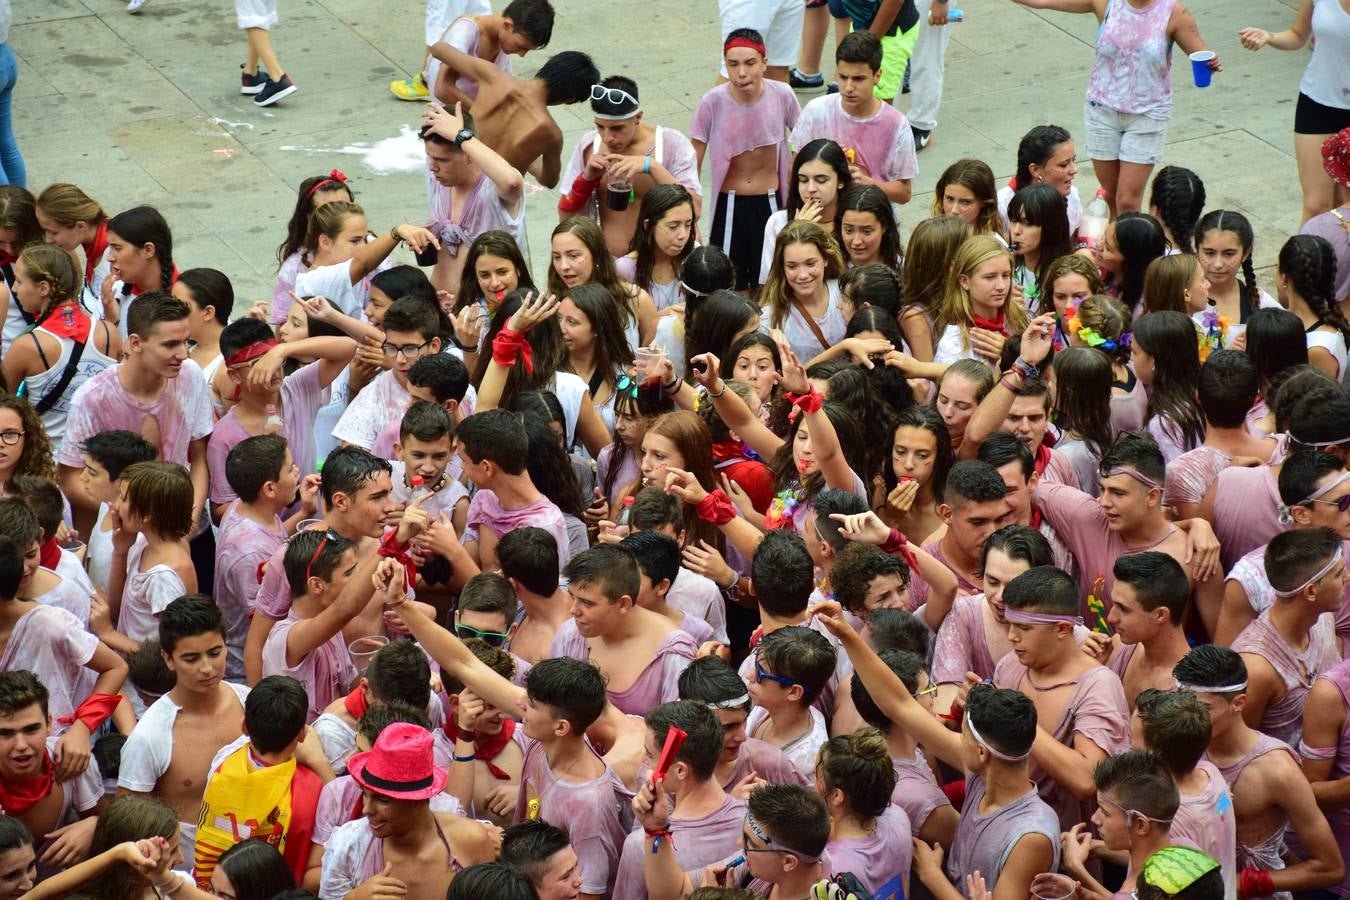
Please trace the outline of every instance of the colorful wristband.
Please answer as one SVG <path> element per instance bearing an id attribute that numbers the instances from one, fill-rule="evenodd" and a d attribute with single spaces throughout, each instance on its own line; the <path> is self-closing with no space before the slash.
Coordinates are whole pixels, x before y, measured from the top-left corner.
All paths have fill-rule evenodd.
<path id="1" fill-rule="evenodd" d="M 700 519 L 718 526 L 725 524 L 737 516 L 737 511 L 735 506 L 721 489 L 716 489 L 705 496 L 699 503 L 697 507 L 697 514 Z"/>
<path id="2" fill-rule="evenodd" d="M 1268 871 L 1249 867 L 1242 870 L 1239 877 L 1239 897 L 1265 897 L 1275 893 L 1272 874 Z"/>
<path id="3" fill-rule="evenodd" d="M 492 347 L 493 362 L 508 368 L 514 365 L 517 359 L 521 360 L 527 374 L 533 374 L 532 348 L 523 333 L 503 327 L 493 340 Z"/>

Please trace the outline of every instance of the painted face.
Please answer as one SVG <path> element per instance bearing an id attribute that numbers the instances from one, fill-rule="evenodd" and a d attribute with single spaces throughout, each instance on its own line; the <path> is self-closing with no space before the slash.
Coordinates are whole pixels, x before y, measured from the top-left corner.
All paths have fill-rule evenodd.
<path id="1" fill-rule="evenodd" d="M 590 349 L 595 343 L 595 332 L 589 317 L 569 298 L 564 298 L 559 305 L 558 320 L 564 343 L 571 354 Z"/>
<path id="2" fill-rule="evenodd" d="M 665 212 L 652 228 L 653 242 L 660 253 L 671 258 L 677 258 L 688 244 L 693 232 L 694 215 L 692 205 L 682 204 Z"/>
<path id="3" fill-rule="evenodd" d="M 1236 273 L 1250 255 L 1250 251 L 1244 248 L 1239 237 L 1235 232 L 1215 229 L 1210 229 L 1203 234 L 1197 249 L 1202 269 L 1210 281 L 1212 287 L 1224 287 L 1236 277 Z"/>
<path id="4" fill-rule="evenodd" d="M 631 408 L 624 410 L 616 409 L 614 430 L 615 436 L 628 448 L 640 447 L 648 424 L 648 419 Z"/>
<path id="5" fill-rule="evenodd" d="M 1052 300 L 1056 314 L 1062 319 L 1068 319 L 1067 308 L 1072 307 L 1076 310 L 1087 297 L 1091 296 L 1091 287 L 1086 277 L 1077 273 L 1069 273 L 1055 279 L 1052 286 Z"/>
<path id="6" fill-rule="evenodd" d="M 172 654 L 162 652 L 167 666 L 175 673 L 177 683 L 192 692 L 205 693 L 213 690 L 220 684 L 225 672 L 227 657 L 224 636 L 217 632 L 208 632 L 195 636 L 180 638 L 175 644 Z"/>
<path id="7" fill-rule="evenodd" d="M 961 184 L 949 184 L 943 189 L 942 201 L 943 215 L 959 218 L 973 225 L 978 218 L 981 210 L 981 204 L 973 191 Z"/>
<path id="8" fill-rule="evenodd" d="M 682 454 L 671 439 L 663 435 L 648 433 L 642 437 L 642 456 L 640 462 L 640 468 L 644 484 L 664 487 L 668 467 L 683 469 L 684 461 Z"/>
<path id="9" fill-rule="evenodd" d="M 839 178 L 833 167 L 818 158 L 804 163 L 798 168 L 797 179 L 797 187 L 803 202 L 814 201 L 826 208 L 836 200 L 839 187 Z"/>
<path id="10" fill-rule="evenodd" d="M 514 263 L 509 259 L 484 253 L 477 258 L 474 265 L 474 271 L 480 291 L 492 303 L 499 303 L 505 294 L 518 288 L 519 284 L 519 274 Z"/>
<path id="11" fill-rule="evenodd" d="M 825 271 L 824 259 L 818 247 L 810 243 L 790 243 L 784 249 L 782 261 L 784 273 L 789 289 L 796 295 L 803 298 L 812 297 L 824 279 Z"/>
<path id="12" fill-rule="evenodd" d="M 1074 161 L 1075 149 L 1072 141 L 1067 141 L 1056 147 L 1044 166 L 1035 166 L 1031 168 L 1032 174 L 1044 183 L 1056 188 L 1063 196 L 1068 197 L 1073 185 L 1073 180 L 1077 172 L 1077 167 Z"/>
<path id="13" fill-rule="evenodd" d="M 590 252 L 578 237 L 569 232 L 562 232 L 552 238 L 551 260 L 554 269 L 567 287 L 588 283 L 592 277 L 594 261 Z"/>
<path id="14" fill-rule="evenodd" d="M 857 267 L 877 260 L 884 232 L 882 224 L 872 212 L 850 211 L 843 212 L 840 230 L 845 249 L 851 262 Z"/>
<path id="15" fill-rule="evenodd" d="M 983 576 L 984 597 L 994 610 L 997 621 L 1001 624 L 1007 624 L 1002 597 L 1004 588 L 1010 581 L 1030 568 L 1028 561 L 1012 558 L 1000 549 L 995 548 L 990 550 L 986 558 Z"/>
<path id="16" fill-rule="evenodd" d="M 738 92 L 748 92 L 752 86 L 763 79 L 766 63 L 765 57 L 756 50 L 746 47 L 736 47 L 727 51 L 724 56 L 729 81 Z"/>
<path id="17" fill-rule="evenodd" d="M 1007 299 L 1011 291 L 1012 262 L 1005 256 L 1001 255 L 982 263 L 971 275 L 961 275 L 959 279 L 960 285 L 969 292 L 971 307 L 976 314 L 990 318 L 995 318 Z"/>
<path id="18" fill-rule="evenodd" d="M 899 480 L 915 480 L 922 484 L 926 484 L 931 480 L 937 457 L 937 438 L 926 429 L 907 425 L 902 425 L 896 429 L 893 440 L 892 457 L 893 472 Z"/>
<path id="19" fill-rule="evenodd" d="M 767 347 L 757 345 L 746 348 L 736 358 L 733 369 L 734 378 L 749 383 L 755 389 L 756 395 L 761 403 L 768 401 L 775 383 L 773 376 L 776 371 L 774 365 L 772 353 Z"/>

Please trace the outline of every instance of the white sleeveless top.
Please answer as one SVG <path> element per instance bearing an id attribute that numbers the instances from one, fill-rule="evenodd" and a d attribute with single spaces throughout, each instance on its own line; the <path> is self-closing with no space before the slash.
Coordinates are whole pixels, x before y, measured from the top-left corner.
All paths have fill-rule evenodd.
<path id="1" fill-rule="evenodd" d="M 76 369 L 75 374 L 56 403 L 40 416 L 54 451 L 58 452 L 64 432 L 72 398 L 79 387 L 87 380 L 115 363 L 113 359 L 104 354 L 98 345 L 101 339 L 100 330 L 95 324 Z M 43 328 L 36 329 L 60 342 L 61 354 L 46 372 L 24 378 L 24 392 L 34 408 L 60 380 L 76 343 L 72 338 L 63 338 Z M 17 303 L 12 301 L 11 311 Z"/>

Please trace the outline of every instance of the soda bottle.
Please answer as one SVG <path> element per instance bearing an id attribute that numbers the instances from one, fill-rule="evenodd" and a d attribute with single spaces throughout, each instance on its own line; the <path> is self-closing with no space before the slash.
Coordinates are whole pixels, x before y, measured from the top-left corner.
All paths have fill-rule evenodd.
<path id="1" fill-rule="evenodd" d="M 1095 197 L 1085 210 L 1080 220 L 1077 244 L 1079 248 L 1095 249 L 1104 236 L 1109 220 L 1109 209 L 1105 199 L 1105 189 L 1098 189 Z"/>
<path id="2" fill-rule="evenodd" d="M 265 417 L 263 425 L 263 429 L 265 433 L 275 435 L 280 433 L 284 426 L 283 421 L 275 404 L 268 404 L 265 408 Z"/>
<path id="3" fill-rule="evenodd" d="M 430 489 L 425 486 L 423 478 L 419 475 L 413 475 L 410 480 L 411 490 L 408 502 L 410 505 L 419 499 L 432 493 Z"/>

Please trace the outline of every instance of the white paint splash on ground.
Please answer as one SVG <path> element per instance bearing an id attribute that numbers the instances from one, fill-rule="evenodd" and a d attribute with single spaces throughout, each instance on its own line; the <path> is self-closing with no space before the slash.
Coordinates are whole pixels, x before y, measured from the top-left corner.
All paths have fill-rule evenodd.
<path id="1" fill-rule="evenodd" d="M 236 122 L 228 120 L 218 116 L 211 116 L 209 121 L 225 129 L 239 128 L 243 128 L 251 130 L 255 128 L 254 124 L 247 122 Z"/>
<path id="2" fill-rule="evenodd" d="M 417 134 L 410 126 L 404 124 L 400 126 L 399 136 L 382 139 L 373 143 L 354 143 L 338 148 L 309 147 L 294 145 L 282 145 L 282 150 L 312 154 L 342 154 L 360 156 L 362 165 L 373 173 L 381 175 L 403 172 L 417 172 L 425 170 L 426 160 L 422 143 Z"/>

